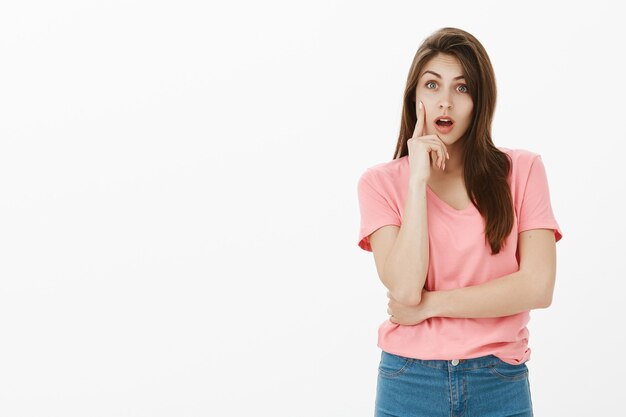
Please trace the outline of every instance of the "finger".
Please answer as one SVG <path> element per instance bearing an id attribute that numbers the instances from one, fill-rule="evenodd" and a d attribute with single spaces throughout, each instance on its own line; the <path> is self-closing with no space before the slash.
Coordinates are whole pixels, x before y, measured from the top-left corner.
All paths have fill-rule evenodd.
<path id="1" fill-rule="evenodd" d="M 424 130 L 425 111 L 422 103 L 419 99 L 416 102 L 417 107 L 416 111 L 417 117 L 416 123 L 412 137 L 415 138 L 423 136 Z"/>
<path id="2" fill-rule="evenodd" d="M 426 135 L 424 139 L 428 138 L 429 139 L 429 143 L 431 143 L 439 145 L 443 148 L 443 153 L 444 159 L 449 159 L 449 154 L 447 148 L 447 147 L 443 141 L 438 135 L 434 134 L 432 135 Z"/>
<path id="3" fill-rule="evenodd" d="M 441 162 L 445 164 L 446 160 L 450 159 L 450 154 L 448 154 L 448 149 L 443 141 L 438 135 L 427 135 L 422 138 L 423 141 L 430 143 L 428 144 L 437 145 L 441 147 L 442 152 L 441 155 L 437 149 L 437 155 L 438 159 L 441 158 Z M 441 165 L 437 161 L 437 166 Z M 429 148 L 429 153 L 430 150 L 435 148 Z M 432 158 L 431 161 L 432 163 Z"/>
<path id="4" fill-rule="evenodd" d="M 435 168 L 437 165 L 437 157 L 435 151 L 434 153 L 434 149 L 429 149 L 429 154 L 432 167 L 433 168 Z"/>
<path id="5" fill-rule="evenodd" d="M 433 167 L 438 167 L 439 165 L 439 157 L 436 150 L 432 148 L 431 153 L 433 157 Z"/>
<path id="6" fill-rule="evenodd" d="M 439 157 L 439 168 L 442 170 L 446 162 L 446 150 L 443 148 L 440 144 L 437 150 L 437 154 Z"/>
<path id="7" fill-rule="evenodd" d="M 433 167 L 437 167 L 441 168 L 442 158 L 441 151 L 441 147 L 438 143 L 434 143 L 429 145 L 429 151 L 432 157 Z"/>
<path id="8" fill-rule="evenodd" d="M 447 156 L 448 152 L 446 147 L 442 140 L 436 135 L 433 135 L 435 139 L 434 142 L 435 147 L 433 148 L 437 154 L 437 165 L 440 169 L 444 169 Z"/>
<path id="9" fill-rule="evenodd" d="M 443 153 L 441 150 L 441 146 L 438 146 L 437 149 L 437 159 L 439 162 L 439 168 L 440 170 L 443 166 Z"/>
<path id="10" fill-rule="evenodd" d="M 445 160 L 449 159 L 449 154 L 446 146 L 442 139 L 437 135 L 435 135 L 437 139 L 437 140 L 442 147 L 443 149 L 444 163 L 445 161 Z"/>
<path id="11" fill-rule="evenodd" d="M 444 165 L 447 160 L 449 160 L 449 155 L 447 149 L 447 148 L 443 142 L 444 141 L 441 141 L 442 153 L 442 157 Z"/>

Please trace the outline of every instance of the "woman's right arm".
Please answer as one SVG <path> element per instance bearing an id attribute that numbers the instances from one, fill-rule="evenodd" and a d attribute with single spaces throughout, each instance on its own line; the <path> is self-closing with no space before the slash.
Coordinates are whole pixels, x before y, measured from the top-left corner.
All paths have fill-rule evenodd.
<path id="1" fill-rule="evenodd" d="M 429 249 L 426 189 L 431 170 L 431 165 L 445 170 L 445 162 L 449 157 L 445 145 L 437 135 L 425 135 L 425 111 L 422 102 L 416 110 L 417 118 L 416 125 L 412 136 L 407 142 L 410 170 L 406 203 L 401 226 L 389 225 L 380 228 L 371 235 L 370 241 L 380 279 L 396 301 L 406 305 L 417 305 L 420 301 L 429 266 Z"/>
<path id="2" fill-rule="evenodd" d="M 426 180 L 416 178 L 410 180 L 402 223 L 400 227 L 393 225 L 383 226 L 370 235 L 370 241 L 379 277 L 394 299 L 405 305 L 417 305 L 421 300 L 421 290 L 424 286 L 428 270 L 429 250 L 426 198 Z"/>

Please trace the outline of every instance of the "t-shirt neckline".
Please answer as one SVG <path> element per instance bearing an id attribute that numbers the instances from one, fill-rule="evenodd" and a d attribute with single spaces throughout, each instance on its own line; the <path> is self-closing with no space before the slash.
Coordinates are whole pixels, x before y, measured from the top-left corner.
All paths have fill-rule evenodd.
<path id="1" fill-rule="evenodd" d="M 426 188 L 432 197 L 434 202 L 445 209 L 454 213 L 461 214 L 467 213 L 476 208 L 470 200 L 470 202 L 467 207 L 459 210 L 451 206 L 440 198 L 437 195 L 430 187 L 427 183 Z"/>

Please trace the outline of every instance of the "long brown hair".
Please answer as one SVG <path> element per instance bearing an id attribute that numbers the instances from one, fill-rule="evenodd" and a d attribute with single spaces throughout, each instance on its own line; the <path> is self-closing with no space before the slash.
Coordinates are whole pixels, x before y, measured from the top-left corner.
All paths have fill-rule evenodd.
<path id="1" fill-rule="evenodd" d="M 494 146 L 491 135 L 491 125 L 496 103 L 496 83 L 492 64 L 482 44 L 471 34 L 458 28 L 446 27 L 436 31 L 426 38 L 415 54 L 407 79 L 404 97 L 400 130 L 397 144 L 393 160 L 408 155 L 407 141 L 412 135 L 417 119 L 415 105 L 417 81 L 422 69 L 431 58 L 440 53 L 456 57 L 461 64 L 468 89 L 473 101 L 473 109 L 472 122 L 463 136 L 458 141 L 464 141 L 463 152 L 464 181 L 471 201 L 481 214 L 485 221 L 485 237 L 491 247 L 492 254 L 499 253 L 513 227 L 514 215 L 510 188 L 507 181 L 511 168 L 511 162 L 509 156 Z"/>

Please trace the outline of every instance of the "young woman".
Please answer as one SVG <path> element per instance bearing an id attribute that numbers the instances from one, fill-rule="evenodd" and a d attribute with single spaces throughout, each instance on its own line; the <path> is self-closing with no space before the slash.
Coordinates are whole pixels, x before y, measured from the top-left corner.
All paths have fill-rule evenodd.
<path id="1" fill-rule="evenodd" d="M 430 35 L 418 49 L 410 69 L 405 90 L 400 132 L 394 158 L 366 169 L 357 183 L 361 218 L 358 245 L 373 254 L 378 275 L 387 289 L 389 318 L 378 327 L 378 346 L 381 350 L 375 404 L 376 416 L 533 416 L 527 362 L 530 358 L 528 323 L 530 309 L 546 308 L 551 304 L 556 272 L 556 243 L 563 236 L 551 208 L 546 172 L 540 155 L 527 150 L 495 147 L 490 132 L 496 101 L 495 77 L 489 57 L 480 42 L 468 32 L 455 28 L 443 28 Z"/>

